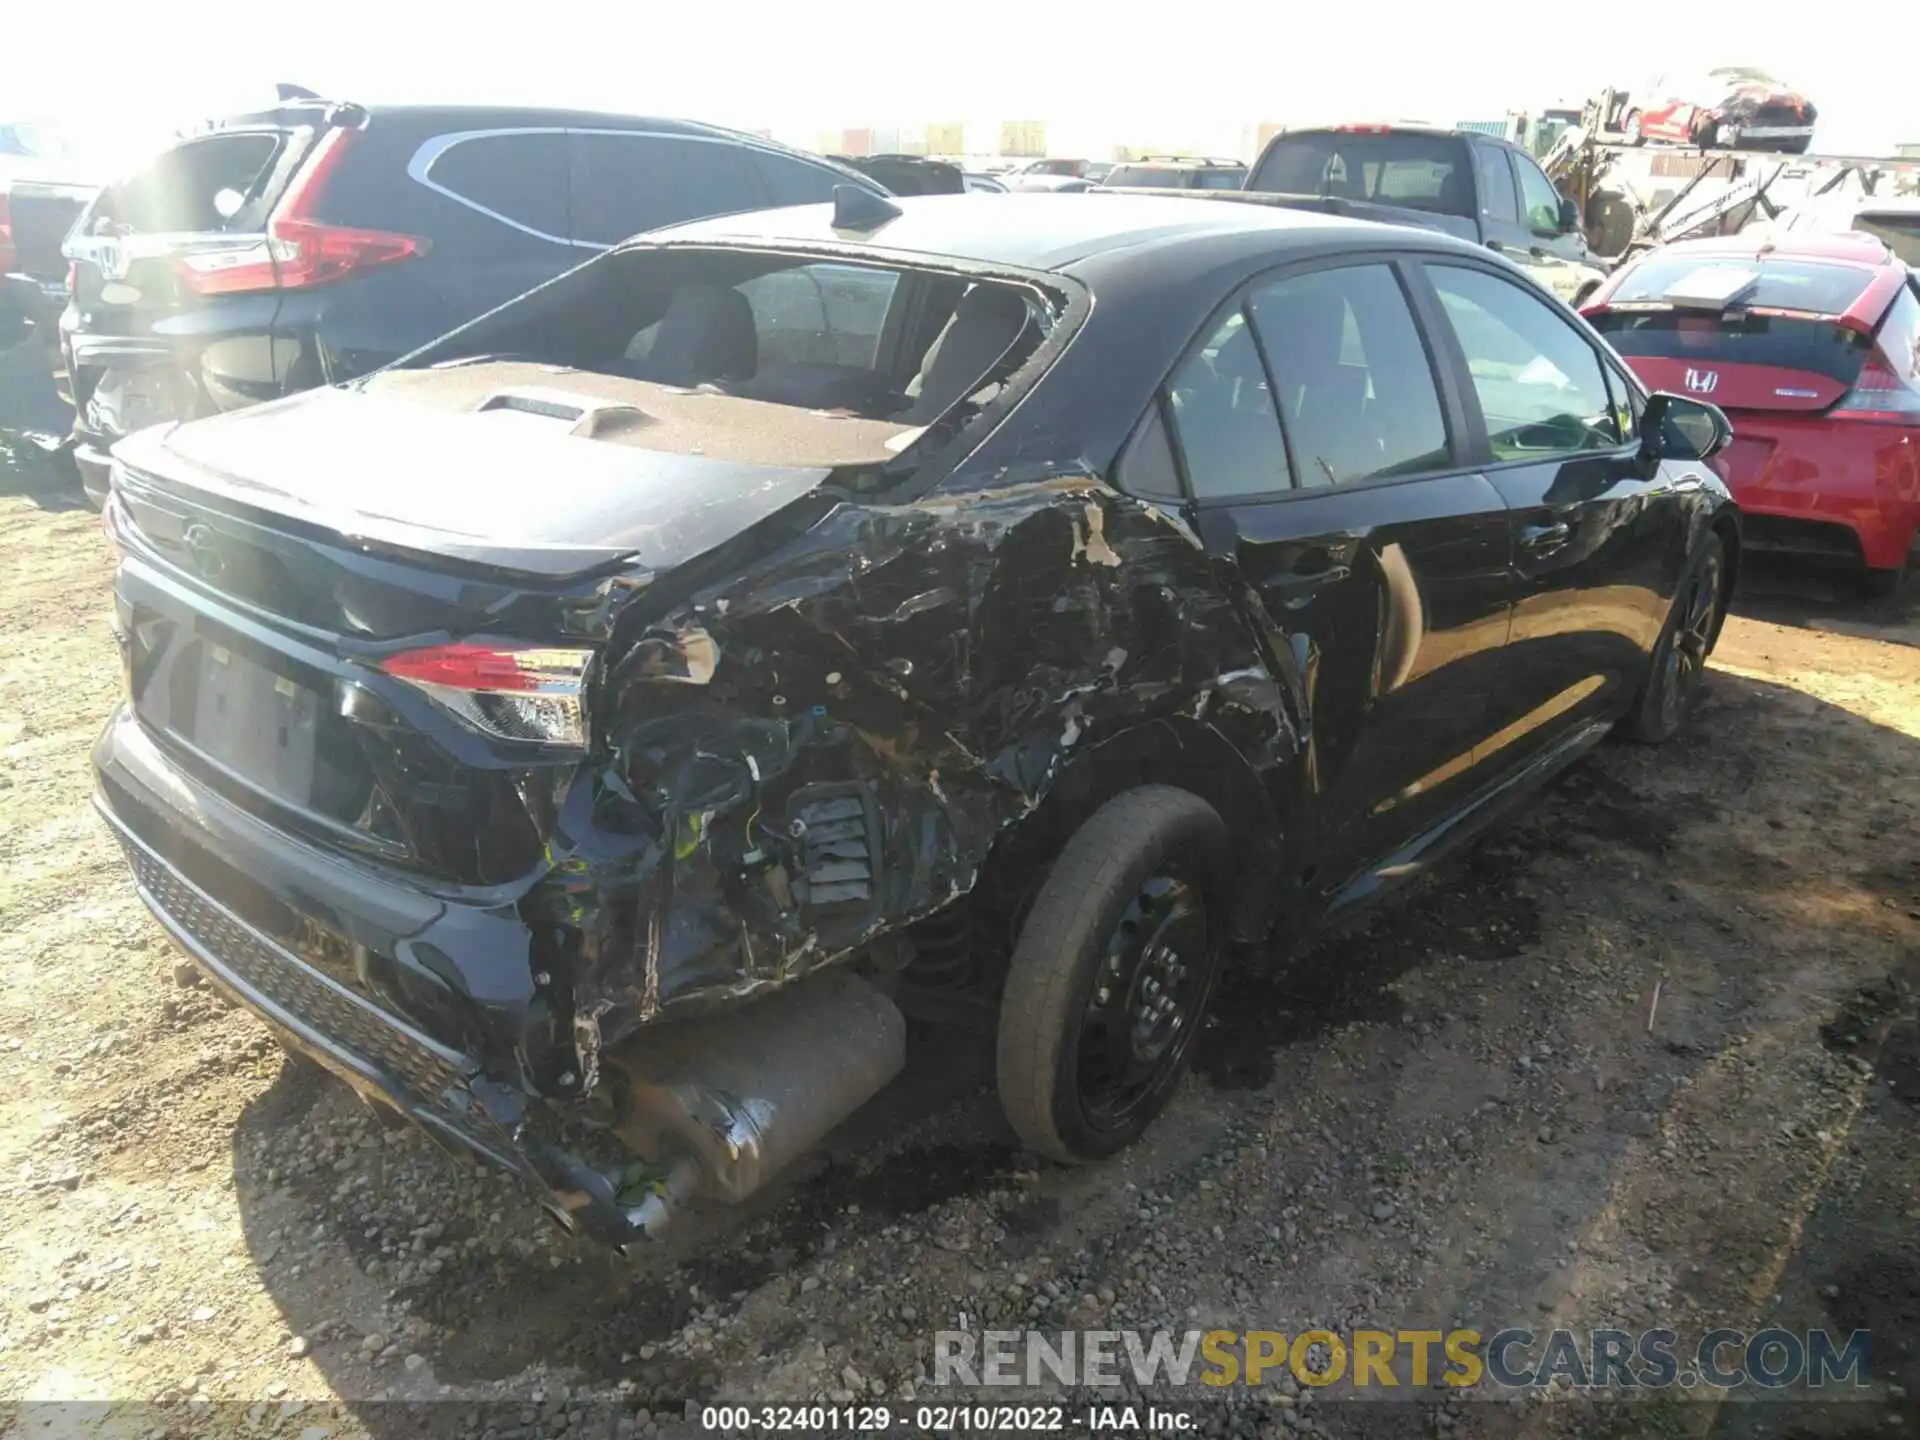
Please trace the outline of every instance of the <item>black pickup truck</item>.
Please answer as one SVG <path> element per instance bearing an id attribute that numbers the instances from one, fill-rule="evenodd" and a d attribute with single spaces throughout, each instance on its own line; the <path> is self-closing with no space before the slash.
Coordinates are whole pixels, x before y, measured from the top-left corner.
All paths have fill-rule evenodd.
<path id="1" fill-rule="evenodd" d="M 1571 305 L 1578 305 L 1608 273 L 1588 250 L 1574 205 L 1562 197 L 1530 154 L 1505 140 L 1472 131 L 1391 125 L 1344 125 L 1282 132 L 1267 144 L 1249 173 L 1243 194 L 1270 197 L 1268 203 L 1441 230 L 1484 245 L 1522 266 L 1539 284 Z"/>

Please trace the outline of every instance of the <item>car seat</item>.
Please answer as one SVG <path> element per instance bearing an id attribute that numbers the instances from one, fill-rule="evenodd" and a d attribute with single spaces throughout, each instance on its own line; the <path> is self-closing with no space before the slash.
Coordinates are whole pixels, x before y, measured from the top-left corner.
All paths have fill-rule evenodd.
<path id="1" fill-rule="evenodd" d="M 1016 341 L 1030 320 L 1026 303 L 1018 292 L 998 285 L 976 284 L 966 293 L 926 353 L 920 371 L 908 388 L 912 403 L 898 418 L 909 424 L 927 424 L 978 388 L 984 375 Z"/>

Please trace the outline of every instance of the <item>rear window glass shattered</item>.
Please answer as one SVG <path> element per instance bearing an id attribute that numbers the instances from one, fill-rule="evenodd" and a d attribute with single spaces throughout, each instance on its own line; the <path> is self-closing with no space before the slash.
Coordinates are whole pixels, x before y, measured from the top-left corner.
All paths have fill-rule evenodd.
<path id="1" fill-rule="evenodd" d="M 558 425 L 577 437 L 749 463 L 897 471 L 897 461 L 931 429 L 950 434 L 995 399 L 1051 332 L 1062 309 L 1061 297 L 1010 277 L 969 277 L 930 269 L 855 263 L 836 257 L 692 248 L 617 250 L 454 334 L 375 382 L 380 389 L 444 408 L 489 410 L 502 426 Z M 887 475 L 848 476 L 851 483 L 884 483 Z"/>

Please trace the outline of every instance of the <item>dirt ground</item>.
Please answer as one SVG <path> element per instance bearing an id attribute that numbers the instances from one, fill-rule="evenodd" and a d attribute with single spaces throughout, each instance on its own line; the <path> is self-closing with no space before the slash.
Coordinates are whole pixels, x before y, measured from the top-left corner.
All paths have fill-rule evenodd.
<path id="1" fill-rule="evenodd" d="M 341 1085 L 285 1062 L 260 1025 L 198 986 L 136 900 L 115 847 L 89 808 L 88 748 L 121 688 L 108 626 L 109 559 L 93 514 L 15 474 L 0 500 L 0 1402 L 139 1401 L 140 1429 L 190 1433 L 220 1422 L 314 1439 L 392 1432 L 645 1434 L 677 1427 L 690 1400 L 770 1394 L 924 1400 L 933 1331 L 1001 1325 L 1206 1328 L 1599 1326 L 1867 1328 L 1874 1332 L 1870 1402 L 1719 1404 L 1692 1390 L 1616 1412 L 1425 1394 L 1415 1404 L 1365 1405 L 1273 1390 L 1208 1420 L 1230 1433 L 1867 1435 L 1920 1421 L 1920 1145 L 1920 596 L 1870 609 L 1800 574 L 1762 572 L 1727 625 L 1703 707 L 1687 734 L 1658 751 L 1609 743 L 1431 884 L 1298 959 L 1282 982 L 1230 986 L 1194 1077 L 1142 1147 L 1108 1166 L 1069 1173 L 1022 1158 L 995 1112 L 981 1048 L 918 1035 L 909 1073 L 806 1168 L 742 1214 L 703 1218 L 657 1257 L 628 1262 L 565 1239 L 512 1187 L 404 1132 L 385 1133 Z M 12 1411 L 19 1431 L 111 1422 L 107 1408 Z M 491 1408 L 390 1406 L 420 1398 L 490 1402 Z"/>

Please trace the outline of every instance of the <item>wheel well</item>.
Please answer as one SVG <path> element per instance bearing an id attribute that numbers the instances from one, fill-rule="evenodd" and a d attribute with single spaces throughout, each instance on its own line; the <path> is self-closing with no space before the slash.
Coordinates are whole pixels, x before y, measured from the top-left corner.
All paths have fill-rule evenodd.
<path id="1" fill-rule="evenodd" d="M 1214 806 L 1234 839 L 1237 858 L 1231 929 L 1236 938 L 1254 940 L 1265 934 L 1277 898 L 1281 832 L 1263 780 L 1218 729 L 1184 717 L 1169 717 L 1142 724 L 1095 745 L 1069 763 L 1050 786 L 1038 807 L 1010 828 L 988 856 L 975 889 L 975 906 L 998 917 L 1010 940 L 1059 851 L 1080 824 L 1113 797 L 1138 786 L 1158 783 L 1189 791 Z"/>

